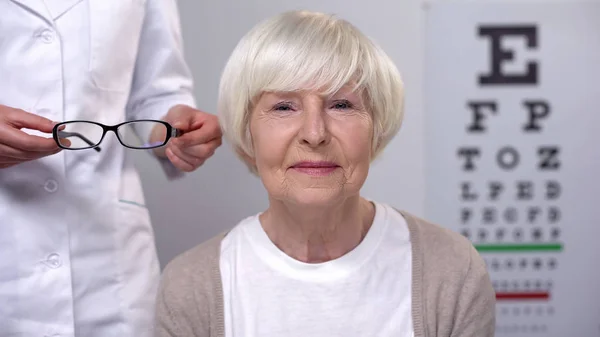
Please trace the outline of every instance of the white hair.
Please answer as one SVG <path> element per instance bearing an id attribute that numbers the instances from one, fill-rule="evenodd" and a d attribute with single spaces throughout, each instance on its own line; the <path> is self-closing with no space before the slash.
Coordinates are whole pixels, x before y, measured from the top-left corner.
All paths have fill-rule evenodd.
<path id="1" fill-rule="evenodd" d="M 223 133 L 241 158 L 253 158 L 253 148 L 249 128 L 250 114 L 254 102 L 263 92 L 272 92 L 327 89 L 323 94 L 332 94 L 350 83 L 356 84 L 356 89 L 363 90 L 367 109 L 371 113 L 374 124 L 372 148 L 374 160 L 399 131 L 404 116 L 404 86 L 400 75 L 392 60 L 379 46 L 346 21 L 327 14 L 304 11 L 290 11 L 278 15 L 260 23 L 244 36 L 233 51 L 223 71 L 219 88 L 218 113 Z M 255 168 L 249 168 L 256 174 Z"/>

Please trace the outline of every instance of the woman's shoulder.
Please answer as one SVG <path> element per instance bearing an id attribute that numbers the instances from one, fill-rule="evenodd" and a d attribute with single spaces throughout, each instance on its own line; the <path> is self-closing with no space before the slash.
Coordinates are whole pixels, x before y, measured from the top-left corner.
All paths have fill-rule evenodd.
<path id="1" fill-rule="evenodd" d="M 176 300 L 178 297 L 182 300 L 190 293 L 202 290 L 198 287 L 206 287 L 209 292 L 212 287 L 217 285 L 214 273 L 218 272 L 220 249 L 221 243 L 227 232 L 223 232 L 185 251 L 174 258 L 166 265 L 162 273 L 161 280 L 161 292 L 168 292 L 170 297 Z"/>
<path id="2" fill-rule="evenodd" d="M 476 251 L 471 241 L 462 235 L 450 229 L 429 221 L 405 211 L 398 210 L 405 219 L 408 227 L 411 239 L 411 245 L 416 246 L 413 250 L 424 256 L 422 257 L 432 260 L 438 264 L 443 264 L 447 266 L 460 266 L 470 262 L 474 255 L 479 255 Z"/>
<path id="3" fill-rule="evenodd" d="M 189 249 L 178 255 L 167 264 L 163 272 L 163 277 L 174 276 L 180 279 L 184 279 L 189 281 L 193 278 L 208 278 L 214 276 L 214 272 L 219 270 L 214 268 L 219 265 L 223 244 L 227 242 L 227 238 L 238 231 L 249 222 L 256 218 L 257 215 L 253 215 L 242 220 L 230 229 L 221 232 L 207 240 Z"/>
<path id="4" fill-rule="evenodd" d="M 420 324 L 427 324 L 434 330 L 456 331 L 462 336 L 493 336 L 495 324 L 495 294 L 485 262 L 470 240 L 454 231 L 405 212 L 401 212 L 409 227 L 413 256 L 413 286 L 418 287 L 415 290 L 417 307 L 426 306 L 436 315 L 421 315 L 417 318 Z M 447 317 L 443 320 L 436 320 L 437 317 Z"/>
<path id="5" fill-rule="evenodd" d="M 177 336 L 209 335 L 208 329 L 211 325 L 211 309 L 217 307 L 222 298 L 218 268 L 219 264 L 220 243 L 227 232 L 223 232 L 204 242 L 184 252 L 173 259 L 166 265 L 162 274 L 157 295 L 155 319 L 156 336 L 173 336 L 173 331 L 177 331 Z"/>
<path id="6" fill-rule="evenodd" d="M 457 290 L 463 288 L 466 284 L 475 280 L 481 287 L 485 287 L 487 295 L 492 296 L 493 291 L 486 263 L 471 241 L 457 232 L 404 211 L 399 211 L 404 217 L 409 228 L 411 246 L 412 246 L 414 270 L 416 272 L 415 279 L 424 286 L 434 289 L 440 287 Z"/>
<path id="7" fill-rule="evenodd" d="M 187 250 L 173 258 L 165 267 L 163 274 L 174 274 L 178 276 L 202 275 L 203 274 L 210 271 L 206 268 L 214 263 L 218 263 L 221 242 L 228 232 L 222 232 L 209 239 Z"/>

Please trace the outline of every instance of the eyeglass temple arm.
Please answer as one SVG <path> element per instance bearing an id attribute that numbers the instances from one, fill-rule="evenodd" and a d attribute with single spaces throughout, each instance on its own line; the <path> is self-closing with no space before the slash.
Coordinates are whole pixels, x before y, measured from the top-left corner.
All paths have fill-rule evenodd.
<path id="1" fill-rule="evenodd" d="M 183 135 L 184 133 L 184 131 L 180 129 L 174 128 L 173 128 L 171 132 L 171 137 L 179 137 Z"/>
<path id="2" fill-rule="evenodd" d="M 99 146 L 93 146 L 96 145 L 84 136 L 79 133 L 75 132 L 58 131 L 58 136 L 62 138 L 75 137 L 79 138 L 91 146 L 98 152 L 102 151 L 101 150 Z"/>

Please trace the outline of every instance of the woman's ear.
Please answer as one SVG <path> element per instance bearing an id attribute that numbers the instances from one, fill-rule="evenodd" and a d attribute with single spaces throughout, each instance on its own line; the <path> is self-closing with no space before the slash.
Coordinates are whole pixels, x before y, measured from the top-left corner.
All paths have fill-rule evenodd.
<path id="1" fill-rule="evenodd" d="M 248 167 L 252 173 L 256 173 L 257 171 L 256 163 L 255 158 L 249 155 L 239 147 L 236 147 L 235 151 L 239 158 L 241 158 Z"/>
<path id="2" fill-rule="evenodd" d="M 239 147 L 236 147 L 235 151 L 240 158 L 246 162 L 246 164 L 250 164 L 255 165 L 255 160 Z"/>

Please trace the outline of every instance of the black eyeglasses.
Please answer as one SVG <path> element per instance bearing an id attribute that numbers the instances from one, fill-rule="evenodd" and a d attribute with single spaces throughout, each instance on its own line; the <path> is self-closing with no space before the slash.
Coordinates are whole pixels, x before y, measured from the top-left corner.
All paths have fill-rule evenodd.
<path id="1" fill-rule="evenodd" d="M 93 148 L 98 152 L 102 151 L 99 146 L 108 131 L 113 131 L 122 145 L 128 148 L 135 149 L 150 149 L 164 146 L 172 138 L 181 136 L 183 131 L 172 127 L 168 122 L 157 120 L 138 120 L 130 121 L 110 126 L 91 121 L 77 120 L 57 123 L 53 129 L 53 137 L 55 141 L 60 148 L 71 150 L 79 150 Z M 156 127 L 164 128 L 164 132 L 165 138 L 160 141 L 150 143 L 146 140 L 142 140 L 137 136 L 136 129 L 147 129 L 152 130 Z M 65 143 L 65 139 L 69 141 Z"/>

